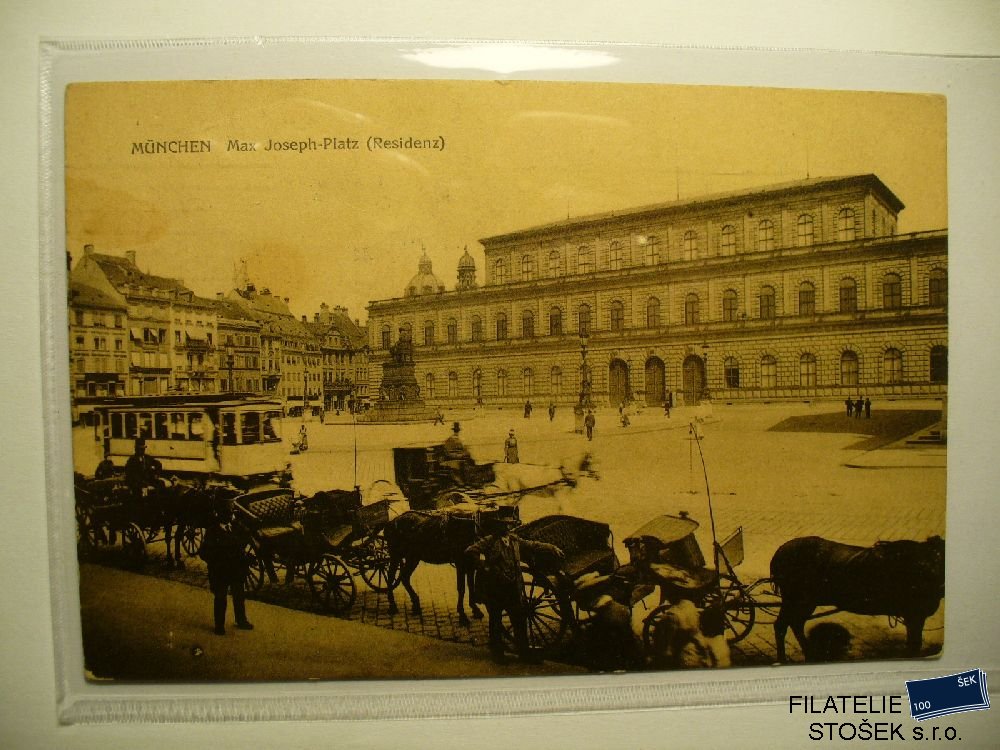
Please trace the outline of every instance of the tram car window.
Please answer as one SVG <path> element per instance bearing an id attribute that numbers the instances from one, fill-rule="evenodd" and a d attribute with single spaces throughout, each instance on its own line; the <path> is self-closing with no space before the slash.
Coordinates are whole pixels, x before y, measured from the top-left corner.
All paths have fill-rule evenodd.
<path id="1" fill-rule="evenodd" d="M 157 412 L 154 416 L 154 428 L 155 438 L 158 439 L 165 440 L 169 438 L 168 421 L 168 414 L 164 412 Z"/>
<path id="2" fill-rule="evenodd" d="M 222 436 L 221 441 L 223 445 L 234 445 L 237 443 L 236 422 L 236 414 L 227 412 L 222 414 Z"/>
<path id="3" fill-rule="evenodd" d="M 203 415 L 199 413 L 191 413 L 189 416 L 189 432 L 192 440 L 204 440 L 204 434 Z"/>
<path id="4" fill-rule="evenodd" d="M 251 444 L 260 442 L 260 414 L 256 412 L 250 412 L 241 414 L 241 436 L 243 444 Z"/>
<path id="5" fill-rule="evenodd" d="M 170 415 L 170 438 L 176 440 L 185 440 L 189 438 L 189 433 L 187 423 L 187 415 L 182 412 L 175 412 Z"/>

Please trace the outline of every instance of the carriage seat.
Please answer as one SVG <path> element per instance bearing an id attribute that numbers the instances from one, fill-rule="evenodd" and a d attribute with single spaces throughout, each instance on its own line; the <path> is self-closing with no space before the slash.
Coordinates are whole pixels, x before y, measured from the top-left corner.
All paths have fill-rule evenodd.
<path id="1" fill-rule="evenodd" d="M 714 570 L 704 567 L 685 569 L 664 563 L 649 563 L 650 572 L 660 585 L 668 589 L 672 589 L 682 593 L 687 592 L 693 596 L 715 584 L 718 575 Z"/>
<path id="2" fill-rule="evenodd" d="M 294 517 L 295 501 L 292 495 L 279 495 L 249 503 L 247 509 L 258 525 L 257 533 L 261 539 L 271 541 L 294 534 L 301 534 L 303 530 L 302 523 Z"/>
<path id="3" fill-rule="evenodd" d="M 619 565 L 610 542 L 610 530 L 607 524 L 570 516 L 557 515 L 544 517 L 514 530 L 514 534 L 519 537 L 553 545 L 562 551 L 565 557 L 564 572 L 573 579 L 593 572 L 606 574 L 615 570 Z"/>

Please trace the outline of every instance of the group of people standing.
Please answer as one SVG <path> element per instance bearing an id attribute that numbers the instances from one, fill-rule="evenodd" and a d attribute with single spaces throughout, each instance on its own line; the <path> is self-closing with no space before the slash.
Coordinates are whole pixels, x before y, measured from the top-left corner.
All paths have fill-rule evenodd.
<path id="1" fill-rule="evenodd" d="M 871 417 L 871 400 L 867 397 L 863 399 L 859 396 L 856 401 L 849 398 L 845 399 L 846 413 L 848 417 L 861 418 L 863 412 L 866 419 Z"/>

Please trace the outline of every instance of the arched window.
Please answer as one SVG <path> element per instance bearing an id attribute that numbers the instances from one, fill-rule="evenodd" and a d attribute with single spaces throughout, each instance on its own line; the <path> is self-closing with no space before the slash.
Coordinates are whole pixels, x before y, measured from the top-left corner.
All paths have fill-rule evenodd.
<path id="1" fill-rule="evenodd" d="M 481 342 L 483 339 L 483 328 L 482 319 L 477 315 L 472 317 L 470 327 L 471 340 L 474 342 Z"/>
<path id="2" fill-rule="evenodd" d="M 550 277 L 556 277 L 562 275 L 562 268 L 561 255 L 558 250 L 552 250 L 548 256 L 548 273 Z"/>
<path id="3" fill-rule="evenodd" d="M 815 314 L 815 288 L 813 284 L 809 282 L 802 282 L 799 287 L 799 315 L 810 316 Z"/>
<path id="4" fill-rule="evenodd" d="M 449 398 L 457 398 L 458 394 L 458 377 L 457 373 L 452 371 L 448 373 L 448 394 Z"/>
<path id="5" fill-rule="evenodd" d="M 429 346 L 433 345 L 435 341 L 435 325 L 434 321 L 427 320 L 424 325 L 424 345 Z"/>
<path id="6" fill-rule="evenodd" d="M 898 274 L 892 273 L 884 275 L 883 282 L 883 308 L 891 310 L 900 309 L 902 306 L 902 287 L 901 278 Z"/>
<path id="7" fill-rule="evenodd" d="M 683 237 L 684 260 L 692 260 L 698 258 L 698 243 L 697 234 L 693 231 L 688 230 Z"/>
<path id="8" fill-rule="evenodd" d="M 524 368 L 522 372 L 523 393 L 527 398 L 534 395 L 533 389 L 534 385 L 533 369 L 529 368 Z"/>
<path id="9" fill-rule="evenodd" d="M 727 357 L 724 361 L 724 377 L 727 388 L 740 388 L 740 368 L 738 360 L 734 357 Z"/>
<path id="10" fill-rule="evenodd" d="M 902 354 L 898 349 L 890 348 L 885 351 L 883 358 L 883 382 L 890 385 L 902 383 L 903 378 L 903 361 Z"/>
<path id="11" fill-rule="evenodd" d="M 814 224 L 812 214 L 803 214 L 798 217 L 797 224 L 797 245 L 801 247 L 813 245 L 814 240 Z"/>
<path id="12" fill-rule="evenodd" d="M 930 271 L 928 282 L 928 303 L 933 306 L 946 306 L 948 293 L 947 288 L 947 273 L 946 269 L 936 268 Z"/>
<path id="13" fill-rule="evenodd" d="M 815 356 L 810 353 L 803 353 L 800 357 L 800 387 L 815 387 L 817 384 L 817 362 Z"/>
<path id="14" fill-rule="evenodd" d="M 836 221 L 837 233 L 837 237 L 838 241 L 850 241 L 855 239 L 856 235 L 856 222 L 855 211 L 850 208 L 843 208 L 838 213 Z"/>
<path id="15" fill-rule="evenodd" d="M 534 318 L 533 311 L 529 310 L 524 310 L 522 313 L 522 338 L 534 338 Z"/>
<path id="16" fill-rule="evenodd" d="M 477 403 L 482 400 L 482 374 L 481 370 L 477 369 L 473 371 L 472 378 L 472 384 L 473 396 Z"/>
<path id="17" fill-rule="evenodd" d="M 852 313 L 857 311 L 857 285 L 854 279 L 849 277 L 841 279 L 839 287 L 839 310 L 843 313 Z"/>
<path id="18" fill-rule="evenodd" d="M 616 300 L 611 302 L 610 309 L 610 329 L 615 332 L 619 332 L 623 331 L 625 326 L 624 317 L 624 304 L 620 301 Z"/>
<path id="19" fill-rule="evenodd" d="M 765 355 L 761 360 L 761 388 L 767 389 L 777 387 L 777 363 L 775 358 L 770 355 Z"/>
<path id="20" fill-rule="evenodd" d="M 562 386 L 562 372 L 560 367 L 554 365 L 550 372 L 550 390 L 552 395 L 556 396 L 561 394 Z"/>
<path id="21" fill-rule="evenodd" d="M 657 265 L 659 262 L 659 254 L 658 247 L 660 243 L 659 237 L 655 235 L 651 235 L 646 238 L 645 245 L 644 261 L 647 266 Z"/>
<path id="22" fill-rule="evenodd" d="M 507 394 L 507 372 L 503 369 L 497 370 L 497 395 L 504 398 Z"/>
<path id="23" fill-rule="evenodd" d="M 624 266 L 623 255 L 623 251 L 621 243 L 617 241 L 610 242 L 609 251 L 609 265 L 611 270 L 621 270 Z"/>
<path id="24" fill-rule="evenodd" d="M 507 316 L 503 313 L 498 313 L 496 316 L 496 340 L 499 341 L 506 340 L 508 335 L 507 320 Z"/>
<path id="25" fill-rule="evenodd" d="M 723 320 L 727 322 L 736 322 L 738 314 L 738 296 L 735 290 L 729 289 L 724 292 L 722 302 Z"/>
<path id="26" fill-rule="evenodd" d="M 535 260 L 533 256 L 529 255 L 524 255 L 521 260 L 521 276 L 523 280 L 533 280 L 535 273 Z"/>
<path id="27" fill-rule="evenodd" d="M 948 379 L 948 350 L 946 346 L 938 345 L 932 347 L 930 351 L 930 382 L 935 383 L 947 383 Z"/>
<path id="28" fill-rule="evenodd" d="M 646 322 L 647 328 L 658 328 L 660 325 L 660 302 L 658 298 L 654 297 L 650 297 L 646 306 Z"/>
<path id="29" fill-rule="evenodd" d="M 447 325 L 447 340 L 449 344 L 456 344 L 458 339 L 458 332 L 457 321 L 453 318 L 449 318 Z"/>
<path id="30" fill-rule="evenodd" d="M 577 269 L 578 273 L 591 273 L 594 269 L 594 258 L 592 249 L 588 246 L 581 246 L 578 251 L 577 260 Z"/>
<path id="31" fill-rule="evenodd" d="M 840 361 L 840 382 L 842 386 L 857 386 L 859 383 L 859 362 L 857 354 L 853 351 L 847 350 L 842 353 Z"/>
<path id="32" fill-rule="evenodd" d="M 586 336 L 590 334 L 591 330 L 591 307 L 587 304 L 581 304 L 578 310 L 578 333 L 582 336 Z"/>
<path id="33" fill-rule="evenodd" d="M 558 335 L 562 335 L 563 331 L 562 318 L 562 310 L 558 307 L 554 307 L 550 309 L 549 316 L 549 334 L 554 336 Z"/>
<path id="34" fill-rule="evenodd" d="M 776 297 L 774 288 L 770 286 L 762 286 L 759 299 L 760 305 L 760 319 L 765 320 L 773 320 L 776 316 Z"/>
<path id="35" fill-rule="evenodd" d="M 725 225 L 722 229 L 721 234 L 720 251 L 722 256 L 731 256 L 736 254 L 736 232 L 733 225 Z"/>
<path id="36" fill-rule="evenodd" d="M 435 379 L 433 373 L 428 373 L 425 375 L 424 396 L 426 398 L 434 398 L 434 393 Z"/>
<path id="37" fill-rule="evenodd" d="M 757 251 L 769 251 L 773 250 L 775 246 L 774 225 L 772 221 L 765 219 L 759 222 L 757 230 Z"/>
<path id="38" fill-rule="evenodd" d="M 391 328 L 388 324 L 384 324 L 381 329 L 381 347 L 384 349 L 389 349 L 391 345 Z"/>
<path id="39" fill-rule="evenodd" d="M 697 293 L 688 293 L 685 299 L 685 325 L 691 326 L 699 324 L 699 299 Z"/>
<path id="40" fill-rule="evenodd" d="M 503 284 L 507 282 L 507 266 L 505 258 L 497 258 L 494 265 L 494 284 Z"/>

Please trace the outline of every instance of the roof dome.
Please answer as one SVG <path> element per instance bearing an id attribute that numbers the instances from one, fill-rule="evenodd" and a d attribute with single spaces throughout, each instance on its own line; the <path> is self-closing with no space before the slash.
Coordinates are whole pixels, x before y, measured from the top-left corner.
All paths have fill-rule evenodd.
<path id="1" fill-rule="evenodd" d="M 409 281 L 404 292 L 404 296 L 418 296 L 428 294 L 432 294 L 445 291 L 444 284 L 432 273 L 432 263 L 425 250 L 418 264 L 418 273 Z"/>
<path id="2" fill-rule="evenodd" d="M 473 258 L 466 248 L 464 253 L 459 262 L 458 266 L 458 270 L 464 270 L 466 269 L 475 270 L 475 262 Z"/>

